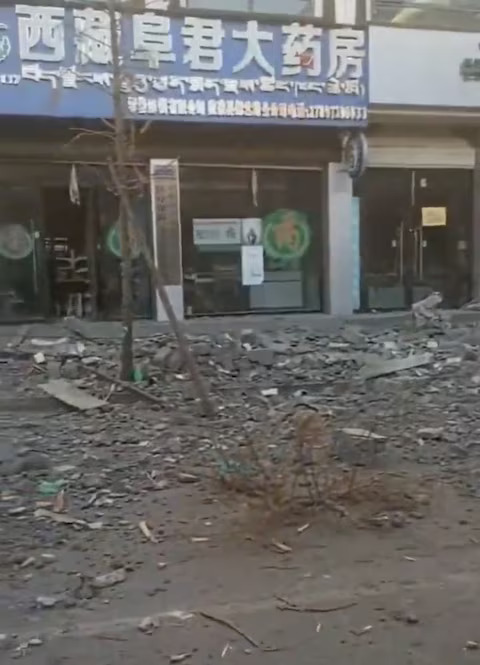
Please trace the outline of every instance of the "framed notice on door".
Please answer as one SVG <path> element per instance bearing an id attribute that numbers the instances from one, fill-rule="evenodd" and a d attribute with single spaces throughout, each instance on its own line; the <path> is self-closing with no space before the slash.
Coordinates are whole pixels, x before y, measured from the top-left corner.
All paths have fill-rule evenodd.
<path id="1" fill-rule="evenodd" d="M 442 227 L 447 225 L 447 211 L 445 207 L 422 207 L 422 227 Z"/>

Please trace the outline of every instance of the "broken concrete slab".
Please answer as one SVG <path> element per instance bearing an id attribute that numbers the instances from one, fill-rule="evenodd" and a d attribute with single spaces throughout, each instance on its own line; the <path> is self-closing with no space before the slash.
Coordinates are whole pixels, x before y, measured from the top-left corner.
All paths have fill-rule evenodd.
<path id="1" fill-rule="evenodd" d="M 359 372 L 359 378 L 366 379 L 370 379 L 388 375 L 399 372 L 424 366 L 430 364 L 433 360 L 433 355 L 430 353 L 412 355 L 404 358 L 398 358 L 390 360 L 383 360 L 379 358 L 378 362 L 372 362 L 364 366 Z"/>
<path id="2" fill-rule="evenodd" d="M 79 389 L 69 382 L 63 379 L 53 379 L 39 387 L 49 395 L 69 406 L 81 411 L 85 411 L 102 407 L 108 403 L 103 400 L 101 400 L 83 390 Z"/>
<path id="3" fill-rule="evenodd" d="M 265 366 L 266 367 L 270 367 L 274 364 L 275 358 L 274 352 L 270 349 L 253 349 L 248 352 L 248 359 L 253 363 Z"/>

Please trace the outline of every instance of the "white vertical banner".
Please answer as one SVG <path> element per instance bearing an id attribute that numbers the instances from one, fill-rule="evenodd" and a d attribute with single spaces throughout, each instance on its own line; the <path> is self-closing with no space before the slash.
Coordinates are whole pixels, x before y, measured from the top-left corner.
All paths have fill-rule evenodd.
<path id="1" fill-rule="evenodd" d="M 355 25 L 357 18 L 357 0 L 334 0 L 335 12 L 335 23 L 345 25 Z"/>
<path id="2" fill-rule="evenodd" d="M 182 254 L 181 237 L 180 203 L 179 182 L 179 170 L 178 159 L 152 159 L 150 163 L 150 192 L 151 198 L 153 254 L 154 263 L 163 276 L 165 287 L 176 316 L 180 319 L 184 319 Z M 156 320 L 161 321 L 167 320 L 167 316 L 156 290 Z"/>
<path id="3" fill-rule="evenodd" d="M 264 281 L 264 253 L 262 245 L 244 245 L 241 249 L 242 281 L 242 285 L 247 286 L 254 286 L 262 284 Z"/>

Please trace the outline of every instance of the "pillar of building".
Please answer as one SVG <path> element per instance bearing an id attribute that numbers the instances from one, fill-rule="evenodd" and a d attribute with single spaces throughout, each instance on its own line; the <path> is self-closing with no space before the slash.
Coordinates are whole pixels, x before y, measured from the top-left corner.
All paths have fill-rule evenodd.
<path id="1" fill-rule="evenodd" d="M 472 297 L 476 300 L 480 300 L 480 135 L 477 135 L 474 142 L 475 156 L 473 178 L 473 206 L 472 251 Z"/>
<path id="2" fill-rule="evenodd" d="M 345 170 L 344 165 L 337 163 L 329 163 L 327 168 L 326 189 L 326 211 L 324 231 L 324 240 L 325 288 L 324 292 L 325 312 L 334 315 L 349 315 L 354 311 L 355 265 L 359 258 L 353 256 L 354 247 L 358 252 L 358 244 L 354 240 L 352 180 Z"/>

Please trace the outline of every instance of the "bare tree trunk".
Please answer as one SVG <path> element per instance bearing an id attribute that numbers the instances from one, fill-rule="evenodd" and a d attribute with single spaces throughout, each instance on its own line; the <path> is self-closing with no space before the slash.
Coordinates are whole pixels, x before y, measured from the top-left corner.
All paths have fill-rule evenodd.
<path id="1" fill-rule="evenodd" d="M 124 114 L 122 106 L 122 76 L 120 54 L 119 33 L 115 8 L 115 0 L 109 0 L 108 8 L 110 23 L 111 50 L 112 56 L 112 72 L 114 123 L 115 132 L 114 141 L 116 168 L 120 188 L 119 197 L 119 215 L 121 258 L 122 317 L 123 333 L 121 351 L 121 360 L 120 379 L 125 380 L 131 380 L 133 376 L 133 335 L 132 330 L 133 322 L 132 273 L 131 243 L 130 241 L 128 211 L 125 207 L 125 201 L 129 197 L 127 180 L 128 140 Z"/>
<path id="2" fill-rule="evenodd" d="M 122 315 L 124 331 L 122 343 L 121 368 L 121 380 L 128 380 L 132 378 L 133 371 L 132 302 L 132 242 L 138 241 L 145 257 L 170 324 L 178 342 L 183 359 L 189 371 L 204 414 L 211 416 L 216 412 L 188 343 L 187 339 L 171 305 L 161 272 L 154 263 L 142 233 L 135 228 L 133 208 L 130 197 L 128 177 L 129 138 L 127 134 L 122 95 L 122 66 L 119 42 L 119 33 L 115 8 L 115 0 L 108 0 L 112 58 L 112 75 L 113 95 L 115 163 L 110 162 L 111 174 L 119 199 L 122 263 Z"/>
<path id="3" fill-rule="evenodd" d="M 168 318 L 171 327 L 176 337 L 183 360 L 189 372 L 202 408 L 203 414 L 207 416 L 212 416 L 216 413 L 207 389 L 194 357 L 190 349 L 187 338 L 170 302 L 161 271 L 155 264 L 143 234 L 133 226 L 133 212 L 127 191 L 121 186 L 115 166 L 111 164 L 111 173 L 114 184 L 123 202 L 123 209 L 126 213 L 127 221 L 130 226 L 130 236 L 136 240 L 144 256 L 152 276 L 161 301 Z"/>

